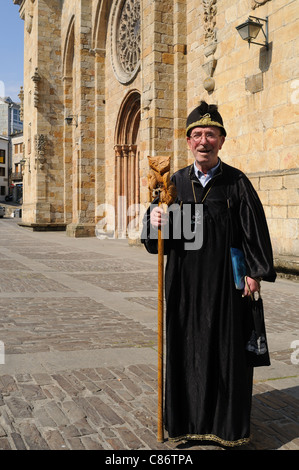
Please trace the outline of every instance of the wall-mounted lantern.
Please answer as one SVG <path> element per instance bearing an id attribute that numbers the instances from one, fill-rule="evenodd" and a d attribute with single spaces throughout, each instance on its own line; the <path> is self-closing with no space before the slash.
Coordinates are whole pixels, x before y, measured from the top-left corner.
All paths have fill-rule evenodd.
<path id="1" fill-rule="evenodd" d="M 266 19 L 249 16 L 247 21 L 236 27 L 236 28 L 242 39 L 246 41 L 250 44 L 252 43 L 258 45 L 265 46 L 268 51 L 269 46 L 268 37 L 268 17 L 264 18 Z M 265 39 L 264 43 L 261 43 L 253 41 L 258 35 L 261 30 Z"/>
<path id="2" fill-rule="evenodd" d="M 24 168 L 26 163 L 28 164 L 28 170 L 30 174 L 31 172 L 30 163 L 30 159 L 28 158 L 29 159 L 22 158 L 24 159 L 20 160 L 21 167 L 22 169 Z"/>

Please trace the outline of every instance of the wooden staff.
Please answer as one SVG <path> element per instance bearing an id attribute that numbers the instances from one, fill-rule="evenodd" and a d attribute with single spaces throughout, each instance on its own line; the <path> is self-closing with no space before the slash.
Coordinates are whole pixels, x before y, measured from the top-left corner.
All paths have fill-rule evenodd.
<path id="1" fill-rule="evenodd" d="M 163 309 L 164 301 L 164 247 L 163 228 L 161 225 L 158 229 L 158 419 L 157 438 L 158 442 L 164 442 L 163 409 L 163 339 L 164 329 L 163 325 L 164 313 Z M 159 205 L 166 213 L 167 205 L 172 203 L 175 198 L 176 194 L 175 186 L 170 181 L 169 171 L 170 169 L 170 157 L 148 157 L 151 170 L 148 176 L 149 188 L 153 197 L 159 197 Z"/>
<path id="2" fill-rule="evenodd" d="M 158 442 L 164 442 L 163 410 L 163 376 L 163 343 L 164 327 L 163 323 L 164 317 L 164 305 L 163 301 L 164 297 L 164 241 L 162 231 L 162 225 L 158 229 L 158 310 L 157 314 L 158 330 L 158 421 L 157 438 Z M 163 205 L 162 204 L 160 199 L 159 206 Z"/>

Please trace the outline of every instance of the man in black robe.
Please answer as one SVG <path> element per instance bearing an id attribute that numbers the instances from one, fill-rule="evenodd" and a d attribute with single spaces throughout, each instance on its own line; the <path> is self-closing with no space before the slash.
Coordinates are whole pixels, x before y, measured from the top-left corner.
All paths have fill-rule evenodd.
<path id="1" fill-rule="evenodd" d="M 193 164 L 176 172 L 172 178 L 177 190 L 176 206 L 182 215 L 188 211 L 183 208 L 202 206 L 202 223 L 196 227 L 202 230 L 202 242 L 199 247 L 187 245 L 183 230 L 181 237 L 173 236 L 175 223 L 175 210 L 169 217 L 172 233 L 164 243 L 167 260 L 165 275 L 166 319 L 166 373 L 165 396 L 165 427 L 171 440 L 210 440 L 226 446 L 240 445 L 248 442 L 250 437 L 250 419 L 253 375 L 253 367 L 248 364 L 245 348 L 249 338 L 248 319 L 250 312 L 250 294 L 258 290 L 261 279 L 273 282 L 276 276 L 273 266 L 272 249 L 264 211 L 257 194 L 249 180 L 241 171 L 226 164 L 219 159 L 218 153 L 224 143 L 226 134 L 217 106 L 201 102 L 200 106 L 191 112 L 187 119 L 186 132 L 188 145 L 195 159 Z M 145 218 L 141 239 L 149 253 L 157 253 L 156 228 L 166 223 L 161 206 L 152 205 Z M 247 282 L 243 290 L 237 290 L 234 282 L 230 252 L 231 245 L 241 248 L 245 255 Z"/>

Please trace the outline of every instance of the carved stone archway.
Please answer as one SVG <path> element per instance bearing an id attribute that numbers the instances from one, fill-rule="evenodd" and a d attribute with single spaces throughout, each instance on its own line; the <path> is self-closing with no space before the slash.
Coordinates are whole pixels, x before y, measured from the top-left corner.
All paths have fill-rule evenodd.
<path id="1" fill-rule="evenodd" d="M 115 152 L 116 184 L 115 202 L 116 212 L 116 231 L 119 238 L 129 236 L 127 229 L 130 223 L 131 228 L 135 213 L 134 208 L 139 204 L 140 200 L 139 173 L 139 152 L 138 147 L 140 116 L 140 93 L 136 90 L 131 90 L 124 100 L 120 109 L 117 121 L 115 137 L 115 144 L 114 148 Z"/>

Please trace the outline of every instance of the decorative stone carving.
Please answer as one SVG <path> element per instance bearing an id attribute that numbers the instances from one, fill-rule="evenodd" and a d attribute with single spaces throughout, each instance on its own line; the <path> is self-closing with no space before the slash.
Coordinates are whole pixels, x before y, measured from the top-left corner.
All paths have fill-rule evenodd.
<path id="1" fill-rule="evenodd" d="M 252 4 L 252 9 L 255 9 L 271 0 L 251 0 Z"/>
<path id="2" fill-rule="evenodd" d="M 215 59 L 214 54 L 217 48 L 216 27 L 217 0 L 202 0 L 203 6 L 203 15 L 204 37 L 204 53 L 205 57 L 209 58 L 207 62 L 203 66 L 207 76 L 203 83 L 205 89 L 209 92 L 213 91 L 215 86 L 215 82 L 214 78 L 212 78 L 217 64 L 217 60 Z"/>
<path id="3" fill-rule="evenodd" d="M 206 91 L 211 92 L 214 90 L 215 86 L 215 79 L 211 77 L 208 77 L 203 81 L 203 85 Z"/>
<path id="4" fill-rule="evenodd" d="M 34 6 L 35 0 L 31 0 L 31 3 L 29 3 L 25 16 L 25 23 L 26 31 L 30 34 L 32 30 L 33 21 L 34 13 Z"/>
<path id="5" fill-rule="evenodd" d="M 136 5 L 133 0 L 127 0 L 124 5 L 119 21 L 119 33 L 117 43 L 117 52 L 120 63 L 125 71 L 130 74 L 134 71 L 139 61 L 140 55 L 140 3 L 136 1 Z"/>
<path id="6" fill-rule="evenodd" d="M 203 5 L 204 11 L 203 15 L 204 27 L 204 38 L 205 48 L 204 52 L 207 57 L 215 52 L 217 47 L 216 34 L 216 28 L 215 30 L 216 22 L 217 4 L 217 0 L 203 0 Z"/>
<path id="7" fill-rule="evenodd" d="M 39 169 L 44 169 L 44 165 L 46 160 L 45 155 L 46 140 L 46 136 L 43 134 L 38 134 L 34 136 L 35 144 L 35 169 L 37 168 L 37 164 Z"/>
<path id="8" fill-rule="evenodd" d="M 41 79 L 41 78 L 38 72 L 38 68 L 35 68 L 35 72 L 33 76 L 31 78 L 34 83 L 34 106 L 37 107 L 38 107 L 39 101 L 39 89 L 38 85 Z"/>
<path id="9" fill-rule="evenodd" d="M 217 64 L 217 61 L 213 56 L 210 60 L 203 65 L 203 68 L 208 76 L 211 77 L 212 77 Z"/>
<path id="10" fill-rule="evenodd" d="M 113 68 L 116 76 L 119 81 L 124 84 L 130 82 L 136 75 L 140 67 L 140 45 L 141 41 L 140 34 L 140 0 L 117 0 L 114 5 L 112 24 L 112 32 L 111 55 Z"/>
<path id="11" fill-rule="evenodd" d="M 18 96 L 20 100 L 20 117 L 21 121 L 23 121 L 24 109 L 24 91 L 22 85 L 20 88 L 20 94 L 19 92 Z"/>

